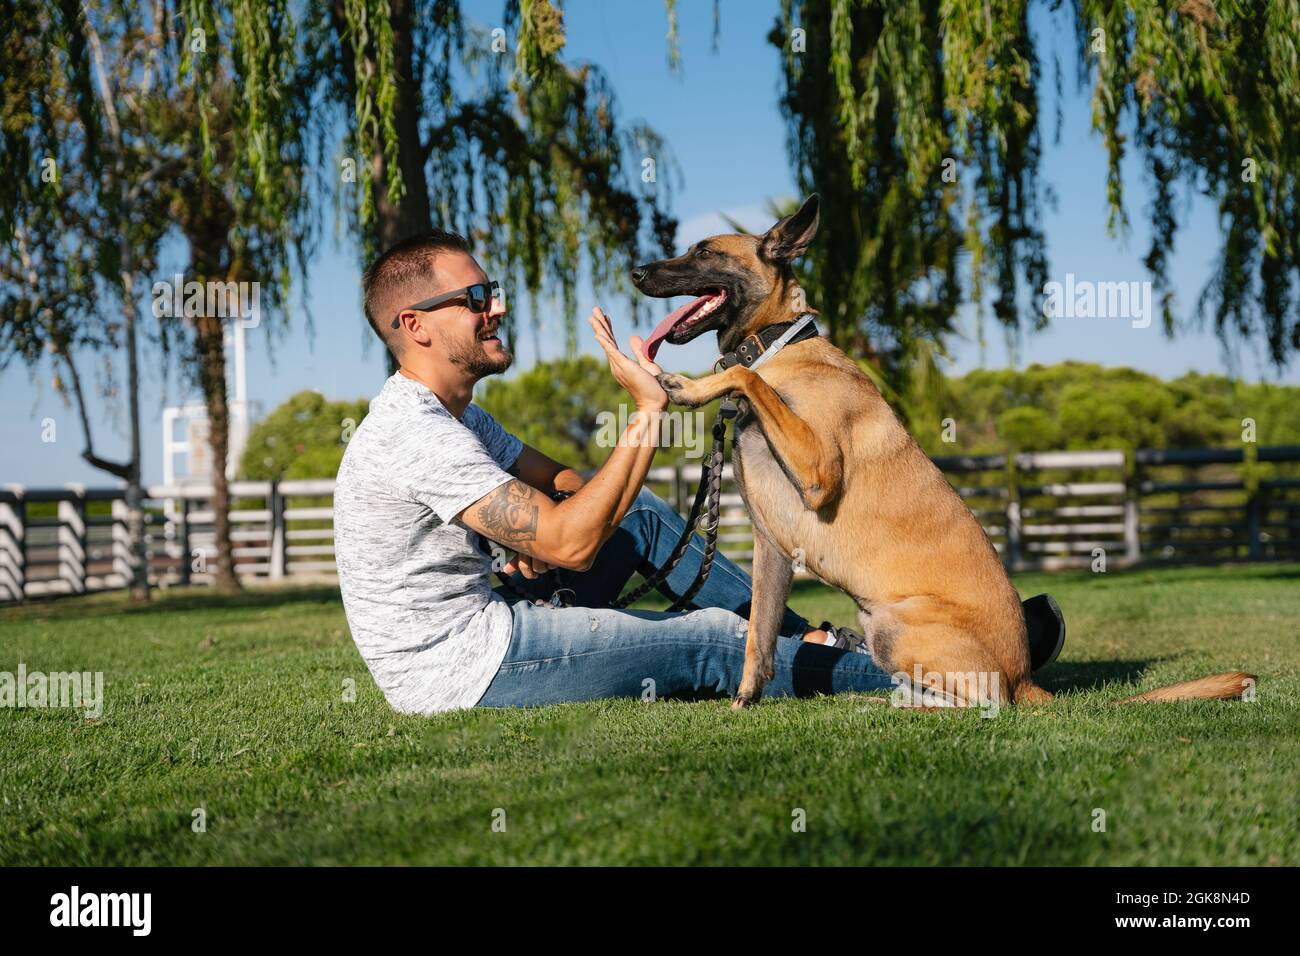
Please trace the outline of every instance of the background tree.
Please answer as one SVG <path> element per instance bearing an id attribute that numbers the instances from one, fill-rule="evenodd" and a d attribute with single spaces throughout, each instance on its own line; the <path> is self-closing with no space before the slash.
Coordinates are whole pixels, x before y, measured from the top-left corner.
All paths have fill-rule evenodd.
<path id="1" fill-rule="evenodd" d="M 559 296 L 570 350 L 576 348 L 577 286 L 584 271 L 598 289 L 631 293 L 625 273 L 634 264 L 670 250 L 677 224 L 668 214 L 672 160 L 657 133 L 642 124 L 619 125 L 614 94 L 603 73 L 593 64 L 569 64 L 560 59 L 565 41 L 562 11 L 548 0 L 505 0 L 501 25 L 488 31 L 466 24 L 456 0 L 420 4 L 407 0 L 337 0 L 308 8 L 306 55 L 350 131 L 338 178 L 356 169 L 357 193 L 349 211 L 364 261 L 401 238 L 437 225 L 468 235 L 490 271 L 528 293 L 536 330 L 540 297 Z M 516 336 L 513 316 L 506 323 L 506 335 Z M 634 321 L 639 302 L 629 295 Z"/>
<path id="2" fill-rule="evenodd" d="M 1191 373 L 1169 380 L 1126 367 L 1105 367 L 1091 363 L 1067 362 L 1047 366 L 1034 364 L 1025 369 L 978 369 L 946 381 L 951 395 L 942 417 L 956 418 L 955 443 L 943 442 L 938 429 L 918 431 L 917 440 L 933 456 L 1070 449 L 1240 447 L 1244 418 L 1256 421 L 1256 441 L 1261 445 L 1292 444 L 1300 430 L 1300 387 L 1265 384 L 1245 384 L 1222 375 Z"/>
<path id="3" fill-rule="evenodd" d="M 485 380 L 475 402 L 491 414 L 510 432 L 554 459 L 580 469 L 594 468 L 604 463 L 611 449 L 600 449 L 597 444 L 601 412 L 615 410 L 626 397 L 608 372 L 607 364 L 588 354 L 576 357 L 536 363 L 533 367 L 507 379 L 493 377 Z"/>
<path id="4" fill-rule="evenodd" d="M 140 481 L 138 388 L 143 296 L 157 277 L 162 249 L 184 238 L 191 280 L 256 281 L 261 287 L 259 321 L 284 311 L 291 262 L 304 271 L 313 225 L 305 185 L 311 120 L 289 5 L 276 0 L 226 5 L 202 0 L 160 0 L 148 5 L 107 2 L 49 7 L 16 3 L 4 42 L 16 69 L 6 71 L 5 151 L 8 168 L 24 171 L 8 183 L 3 202 L 13 236 L 4 260 L 5 359 L 18 355 L 35 365 L 48 350 L 69 386 L 86 436 L 86 460 L 127 482 L 128 523 L 134 552 L 133 592 L 147 594 L 147 569 Z M 221 316 L 199 314 L 146 327 L 144 338 L 160 342 L 164 366 L 178 353 L 186 379 L 201 387 L 207 409 L 217 549 L 216 583 L 225 590 L 237 589 L 228 524 L 226 468 L 229 419 Z M 126 365 L 131 455 L 126 464 L 96 456 L 76 352 L 120 348 Z M 111 289 L 118 310 L 108 313 L 96 292 Z"/>
<path id="5" fill-rule="evenodd" d="M 1040 228 L 1040 93 L 1039 48 L 1030 32 L 1028 0 L 941 3 L 936 0 L 785 0 L 769 39 L 780 51 L 790 155 L 801 191 L 819 190 L 824 197 L 820 238 L 804 260 L 804 280 L 838 344 L 875 365 L 901 393 L 915 370 L 932 364 L 918 349 L 942 350 L 960 301 L 972 301 L 983 316 L 986 305 L 1007 332 L 1042 327 L 1041 293 L 1047 274 L 1047 252 Z M 1133 140 L 1155 185 L 1154 234 L 1146 262 L 1163 297 L 1165 327 L 1175 330 L 1166 266 L 1178 226 L 1174 197 L 1179 186 L 1205 189 L 1219 205 L 1224 238 L 1219 268 L 1201 294 L 1196 313 L 1210 316 L 1225 343 L 1261 337 L 1280 366 L 1300 343 L 1300 318 L 1294 304 L 1300 265 L 1300 30 L 1300 2 L 1287 0 L 1264 5 L 1153 0 L 1073 3 L 1080 81 L 1094 83 L 1094 121 L 1109 154 L 1108 191 L 1114 230 L 1126 227 L 1119 163 Z M 1068 8 L 1044 3 L 1070 29 Z"/>
<path id="6" fill-rule="evenodd" d="M 964 293 L 979 303 L 991 289 L 994 315 L 1006 327 L 1043 325 L 1042 313 L 1018 297 L 1018 282 L 1040 287 L 1046 279 L 1045 243 L 1039 229 L 1037 68 L 1028 33 L 1026 2 L 979 4 L 966 11 L 928 0 L 902 0 L 896 3 L 786 2 L 768 40 L 781 50 L 783 92 L 779 103 L 787 120 L 789 150 L 800 188 L 825 195 L 818 241 L 805 257 L 802 277 L 838 345 L 882 369 L 886 381 L 901 390 L 925 343 L 941 343 L 955 331 L 954 318 Z M 969 252 L 969 287 L 963 290 L 957 254 Z"/>
<path id="7" fill-rule="evenodd" d="M 166 25 L 171 48 L 180 52 L 174 83 L 158 113 L 160 148 L 176 150 L 184 161 L 184 173 L 165 184 L 172 218 L 188 249 L 187 279 L 205 283 L 258 283 L 259 313 L 250 322 L 269 336 L 271 327 L 288 318 L 291 274 L 304 283 L 319 216 L 314 200 L 311 145 L 319 143 L 326 133 L 312 118 L 310 84 L 299 55 L 295 26 L 286 3 L 229 4 L 191 0 Z M 175 336 L 163 336 L 164 351 L 179 351 L 187 380 L 199 386 L 205 403 L 216 551 L 214 585 L 225 591 L 238 590 L 230 531 L 227 472 L 230 416 L 224 343 L 230 319 L 202 312 L 176 325 Z"/>
<path id="8" fill-rule="evenodd" d="M 671 162 L 652 130 L 617 125 L 613 93 L 597 68 L 562 63 L 563 25 L 559 12 L 546 2 L 505 3 L 500 36 L 466 28 L 454 1 L 420 6 L 401 0 L 341 0 L 332 6 L 306 6 L 305 42 L 287 0 L 229 4 L 213 0 L 161 0 L 145 5 L 93 0 L 83 6 L 7 3 L 5 130 L 5 166 L 30 173 L 6 183 L 5 354 L 38 365 L 48 349 L 63 370 L 86 434 L 86 460 L 126 481 L 136 595 L 147 595 L 138 408 L 140 300 L 168 239 L 186 239 L 190 280 L 259 281 L 264 317 L 285 305 L 291 266 L 304 267 L 312 224 L 305 187 L 309 144 L 323 144 L 332 121 L 343 120 L 349 154 L 360 159 L 358 203 L 348 211 L 367 256 L 400 237 L 438 223 L 468 232 L 492 268 L 514 272 L 533 298 L 558 291 L 563 296 L 573 348 L 578 276 L 583 267 L 597 284 L 622 287 L 626 266 L 670 245 L 676 224 L 664 213 Z M 229 419 L 221 318 L 198 314 L 150 329 L 166 357 L 179 353 L 187 378 L 201 386 L 208 414 L 219 586 L 237 588 L 230 543 L 226 470 Z M 95 455 L 77 351 L 120 349 L 126 370 L 131 459 L 121 464 Z M 110 283 L 119 309 L 100 324 L 83 321 Z M 638 186 L 622 164 L 629 148 L 653 162 Z M 311 108 L 318 93 L 341 108 L 331 115 Z M 45 158 L 52 158 L 55 178 L 39 180 Z M 67 173 L 74 174 L 75 197 L 59 187 Z"/>
<path id="9" fill-rule="evenodd" d="M 351 434 L 364 418 L 368 408 L 368 400 L 332 401 L 315 391 L 305 390 L 293 395 L 261 420 L 251 431 L 241 459 L 240 474 L 245 480 L 271 480 L 332 478 L 336 474 Z"/>
<path id="10" fill-rule="evenodd" d="M 141 295 L 155 266 L 168 223 L 157 186 L 177 173 L 175 156 L 151 148 L 150 125 L 161 82 L 162 59 L 160 39 L 133 5 L 115 2 L 81 4 L 8 4 L 4 35 L 4 115 L 0 162 L 7 171 L 0 196 L 0 362 L 19 358 L 34 368 L 48 351 L 57 369 L 56 386 L 70 388 L 83 431 L 85 461 L 126 482 L 127 533 L 131 543 L 130 590 L 134 599 L 147 599 L 149 586 L 141 480 L 139 389 Z M 125 364 L 129 457 L 115 462 L 96 453 L 77 355 L 94 350 L 104 355 L 105 393 L 115 395 L 111 364 L 116 356 Z"/>
<path id="11" fill-rule="evenodd" d="M 1179 225 L 1178 188 L 1199 189 L 1216 203 L 1223 240 L 1216 267 L 1197 300 L 1195 320 L 1210 318 L 1224 342 L 1262 339 L 1273 362 L 1280 367 L 1300 348 L 1300 310 L 1296 306 L 1300 269 L 1300 1 L 1272 0 L 1265 4 L 1184 0 L 1175 7 L 1155 0 L 1127 0 L 1123 3 L 1075 0 L 1081 71 L 1094 77 L 1093 120 L 1108 150 L 1108 191 L 1113 229 L 1127 230 L 1120 165 L 1131 142 L 1135 145 L 1154 188 L 1152 241 L 1145 261 L 1162 299 L 1164 327 L 1172 332 L 1177 326 L 1167 268 Z"/>

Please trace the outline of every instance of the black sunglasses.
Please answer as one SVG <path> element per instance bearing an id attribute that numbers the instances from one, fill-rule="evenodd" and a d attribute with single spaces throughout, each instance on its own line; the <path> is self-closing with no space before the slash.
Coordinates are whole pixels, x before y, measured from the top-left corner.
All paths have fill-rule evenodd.
<path id="1" fill-rule="evenodd" d="M 489 283 L 478 283 L 427 299 L 405 308 L 400 311 L 428 311 L 437 306 L 464 296 L 470 312 L 485 313 L 494 299 L 504 304 L 504 297 L 496 280 Z M 392 322 L 392 329 L 400 328 L 400 313 Z"/>

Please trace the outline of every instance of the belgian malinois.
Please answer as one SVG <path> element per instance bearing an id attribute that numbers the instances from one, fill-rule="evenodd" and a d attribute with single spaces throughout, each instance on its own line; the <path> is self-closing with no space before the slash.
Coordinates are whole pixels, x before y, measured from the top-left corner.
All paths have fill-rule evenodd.
<path id="1" fill-rule="evenodd" d="M 754 530 L 753 591 L 743 675 L 732 707 L 756 703 L 771 677 L 779 625 L 792 580 L 792 556 L 800 552 L 809 570 L 854 598 L 868 651 L 886 673 L 908 675 L 914 706 L 961 706 L 1046 701 L 1052 696 L 1032 681 L 1025 620 L 1018 595 L 983 528 L 855 362 L 821 336 L 787 344 L 754 370 L 741 363 L 695 381 L 669 372 L 657 377 L 673 403 L 693 408 L 730 394 L 740 407 L 733 446 L 733 466 Z M 817 195 L 761 236 L 719 235 L 699 241 L 682 255 L 632 269 L 633 283 L 652 297 L 698 296 L 669 315 L 644 343 L 651 359 L 662 341 L 678 345 L 714 330 L 722 353 L 729 353 L 763 330 L 810 312 L 790 266 L 812 243 L 820 221 Z M 1125 700 L 1235 699 L 1254 683 L 1250 674 L 1231 672 L 1160 688 Z M 989 698 L 975 701 L 970 675 L 984 675 L 979 685 Z"/>

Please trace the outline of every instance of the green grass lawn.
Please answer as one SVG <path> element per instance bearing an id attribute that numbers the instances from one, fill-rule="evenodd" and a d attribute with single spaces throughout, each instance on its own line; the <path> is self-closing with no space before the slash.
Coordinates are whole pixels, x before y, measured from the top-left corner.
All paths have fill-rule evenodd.
<path id="1" fill-rule="evenodd" d="M 129 608 L 119 593 L 0 609 L 0 671 L 103 671 L 107 707 L 99 720 L 66 710 L 0 709 L 0 864 L 1105 864 L 1300 864 L 1300 641 L 1300 564 L 1021 576 L 1022 594 L 1051 589 L 1065 610 L 1071 631 L 1062 660 L 1040 673 L 1040 683 L 1063 696 L 1047 708 L 1004 708 L 996 717 L 872 708 L 854 696 L 765 703 L 737 714 L 724 702 L 608 702 L 514 711 L 472 711 L 421 719 L 391 713 L 351 642 L 335 589 L 259 590 L 230 601 L 197 590 L 169 591 L 145 609 Z M 1256 701 L 1109 707 L 1120 696 L 1172 681 L 1239 667 L 1261 676 Z M 853 621 L 847 598 L 807 584 L 791 600 L 811 620 Z M 192 829 L 196 807 L 206 812 L 206 832 Z M 355 702 L 342 700 L 346 679 L 355 681 Z M 1105 811 L 1105 832 L 1094 832 L 1095 810 Z"/>

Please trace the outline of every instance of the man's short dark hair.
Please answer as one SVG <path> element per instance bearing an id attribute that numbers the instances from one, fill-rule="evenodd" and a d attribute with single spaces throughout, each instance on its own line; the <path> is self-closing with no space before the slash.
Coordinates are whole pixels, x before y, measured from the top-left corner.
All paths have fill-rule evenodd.
<path id="1" fill-rule="evenodd" d="M 463 236 L 449 231 L 435 229 L 399 241 L 384 252 L 362 275 L 364 314 L 375 332 L 388 346 L 392 320 L 405 305 L 428 295 L 428 283 L 433 277 L 433 262 L 439 254 L 454 252 L 470 254 L 469 244 Z"/>

